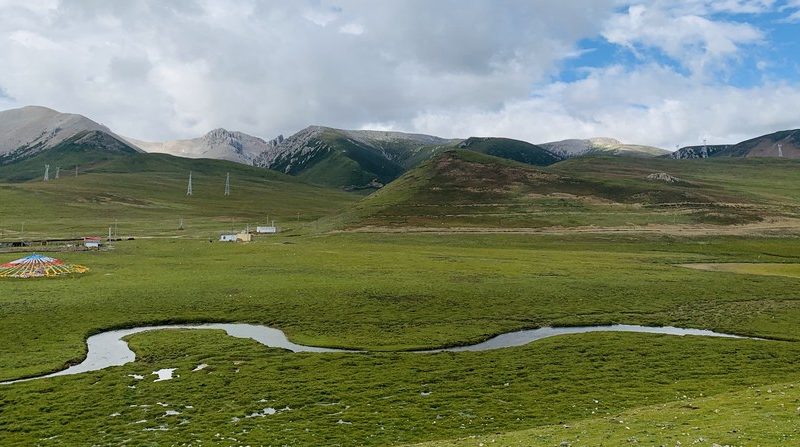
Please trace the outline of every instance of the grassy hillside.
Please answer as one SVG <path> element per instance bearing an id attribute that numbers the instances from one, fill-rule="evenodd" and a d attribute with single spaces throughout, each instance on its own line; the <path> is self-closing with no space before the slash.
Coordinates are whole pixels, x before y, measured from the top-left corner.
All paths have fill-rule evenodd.
<path id="1" fill-rule="evenodd" d="M 800 129 L 789 130 L 781 131 L 744 141 L 716 154 L 717 156 L 740 157 L 779 157 L 778 145 L 781 145 L 781 153 L 783 157 L 791 158 L 795 159 L 800 158 Z"/>
<path id="2" fill-rule="evenodd" d="M 450 151 L 430 160 L 358 204 L 354 210 L 341 218 L 337 225 L 390 227 L 481 228 L 605 227 L 622 227 L 656 225 L 723 225 L 753 223 L 795 217 L 800 209 L 800 174 L 797 163 L 784 160 L 736 160 L 702 161 L 608 157 L 583 157 L 539 168 L 467 151 Z M 672 183 L 648 178 L 651 174 L 671 174 L 677 181 Z"/>
<path id="3" fill-rule="evenodd" d="M 307 222 L 344 208 L 357 198 L 343 192 L 306 184 L 290 176 L 259 168 L 223 161 L 204 159 L 186 159 L 163 154 L 119 153 L 83 147 L 74 151 L 69 148 L 48 151 L 30 159 L 0 168 L 0 179 L 22 180 L 35 176 L 32 181 L 0 183 L 0 240 L 106 234 L 109 226 L 115 225 L 119 235 L 161 235 L 210 237 L 221 231 L 239 230 L 247 225 L 264 224 L 269 219 L 276 219 L 281 226 L 296 226 L 298 221 Z M 80 171 L 76 178 L 73 169 L 62 169 L 60 179 L 54 179 L 56 166 L 67 167 L 77 163 Z M 44 162 L 50 163 L 50 182 L 40 181 Z M 231 196 L 224 196 L 225 177 L 229 172 L 231 177 Z M 193 196 L 186 196 L 188 177 L 191 170 L 193 178 Z M 177 231 L 182 218 L 185 230 Z"/>
<path id="4" fill-rule="evenodd" d="M 0 161 L 0 181 L 19 182 L 43 178 L 45 165 L 50 164 L 50 178 L 55 179 L 57 168 L 61 167 L 63 176 L 74 175 L 76 166 L 85 171 L 112 161 L 124 159 L 142 152 L 107 133 L 98 131 L 80 133 L 66 140 L 52 148 L 38 153 L 33 156 L 21 159 L 12 163 L 4 164 Z"/>
<path id="5" fill-rule="evenodd" d="M 760 136 L 735 144 L 693 146 L 683 147 L 668 157 L 681 159 L 712 158 L 742 157 L 753 158 L 781 158 L 796 159 L 800 158 L 800 129 L 794 129 L 780 131 Z"/>
<path id="6" fill-rule="evenodd" d="M 658 158 L 641 160 L 642 159 L 604 158 L 572 159 L 567 160 L 552 167 L 553 172 L 567 174 L 587 179 L 596 178 L 608 182 L 634 184 L 653 184 L 645 180 L 646 176 L 652 173 L 663 172 L 670 174 L 693 186 L 699 192 L 723 200 L 729 199 L 733 202 L 751 203 L 780 208 L 792 209 L 800 204 L 800 162 L 794 160 L 761 158 L 743 159 L 732 159 L 728 158 L 693 160 L 678 160 Z"/>
<path id="7" fill-rule="evenodd" d="M 322 185 L 352 187 L 364 186 L 375 180 L 385 184 L 397 178 L 404 170 L 402 166 L 378 152 L 372 147 L 335 133 L 331 132 L 319 137 L 327 149 L 318 159 L 306 165 L 294 165 L 286 172 L 293 175 L 297 175 L 305 180 Z M 282 166 L 278 164 L 277 169 L 281 170 Z"/>
<path id="8" fill-rule="evenodd" d="M 399 176 L 411 165 L 426 157 L 430 150 L 429 145 L 447 142 L 446 140 L 429 136 L 388 132 L 366 131 L 351 131 L 315 126 L 311 126 L 282 141 L 272 154 L 264 153 L 256 161 L 257 165 L 288 174 L 298 176 L 312 183 L 341 188 L 363 188 L 375 181 L 384 184 L 390 182 Z"/>
<path id="9" fill-rule="evenodd" d="M 421 163 L 445 151 L 459 148 L 533 165 L 543 166 L 555 163 L 562 158 L 538 146 L 522 141 L 503 138 L 470 138 L 466 140 L 447 140 L 433 136 L 373 131 L 351 131 L 321 127 L 310 127 L 284 140 L 272 156 L 263 155 L 256 163 L 261 166 L 300 177 L 309 182 L 329 186 L 351 189 L 363 188 L 376 181 L 382 184 L 387 184 Z"/>
<path id="10" fill-rule="evenodd" d="M 536 166 L 544 166 L 552 164 L 562 160 L 562 158 L 541 147 L 523 141 L 504 138 L 482 138 L 472 137 L 458 144 L 458 148 L 480 153 L 496 157 Z"/>

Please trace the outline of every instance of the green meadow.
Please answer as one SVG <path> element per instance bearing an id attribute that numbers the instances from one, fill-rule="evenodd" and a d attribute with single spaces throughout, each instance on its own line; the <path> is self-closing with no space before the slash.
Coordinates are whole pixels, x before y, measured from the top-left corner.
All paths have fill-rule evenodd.
<path id="1" fill-rule="evenodd" d="M 294 354 L 209 330 L 162 330 L 133 335 L 128 340 L 138 357 L 134 363 L 82 374 L 0 385 L 0 445 L 413 445 L 529 445 L 538 446 L 695 445 L 780 446 L 799 442 L 800 278 L 790 274 L 768 275 L 761 270 L 794 272 L 800 260 L 800 239 L 791 234 L 722 235 L 729 224 L 701 222 L 721 230 L 719 235 L 569 233 L 546 234 L 326 232 L 330 229 L 357 229 L 361 223 L 395 227 L 403 216 L 414 216 L 408 200 L 432 200 L 433 195 L 411 184 L 410 174 L 369 198 L 299 182 L 284 175 L 218 162 L 185 161 L 165 156 L 155 162 L 148 158 L 119 173 L 108 163 L 82 176 L 48 182 L 0 183 L 2 240 L 101 233 L 117 221 L 119 235 L 133 235 L 101 251 L 67 251 L 54 256 L 90 267 L 89 273 L 53 280 L 0 280 L 0 381 L 31 377 L 79 363 L 86 353 L 85 337 L 108 329 L 168 323 L 203 322 L 248 322 L 281 328 L 296 343 L 367 351 L 359 353 Z M 709 171 L 705 207 L 730 199 L 760 204 L 758 219 L 793 217 L 795 172 L 776 167 L 769 180 L 739 180 L 724 188 L 724 171 L 737 178 L 747 170 L 771 173 L 772 166 L 738 163 Z M 518 347 L 482 352 L 424 354 L 407 351 L 475 343 L 500 333 L 543 326 L 594 325 L 616 323 L 708 329 L 761 340 L 623 333 L 591 333 L 550 338 Z M 212 243 L 220 232 L 263 223 L 272 215 L 286 231 L 245 244 Z M 594 183 L 606 183 L 606 199 L 623 203 L 629 192 L 646 184 L 623 163 Z M 694 186 L 657 186 L 661 198 L 701 184 L 701 169 L 652 160 L 641 172 L 670 169 Z M 563 179 L 544 184 L 542 194 L 553 194 L 557 185 L 586 188 L 587 169 L 558 164 L 543 171 Z M 512 198 L 536 184 L 522 181 L 513 192 L 478 191 L 483 200 Z M 690 270 L 682 264 L 747 265 L 759 268 L 732 271 Z M 152 371 L 176 367 L 173 379 L 156 382 Z M 221 195 L 227 171 L 236 180 L 231 198 Z M 185 175 L 192 169 L 195 194 L 185 197 Z M 0 263 L 22 256 L 21 252 L 1 252 Z M 447 193 L 459 190 L 452 184 L 435 183 Z M 482 226 L 504 227 L 480 217 Z M 449 215 L 454 228 L 464 223 Z"/>

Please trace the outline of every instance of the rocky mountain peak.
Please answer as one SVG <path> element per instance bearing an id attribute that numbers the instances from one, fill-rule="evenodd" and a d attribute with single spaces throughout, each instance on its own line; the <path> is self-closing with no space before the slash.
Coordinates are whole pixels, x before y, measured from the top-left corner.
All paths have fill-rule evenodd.
<path id="1" fill-rule="evenodd" d="M 68 138 L 85 131 L 100 131 L 111 133 L 108 128 L 81 115 L 64 113 L 43 106 L 27 106 L 0 112 L 0 155 L 22 150 L 30 154 L 53 147 Z"/>

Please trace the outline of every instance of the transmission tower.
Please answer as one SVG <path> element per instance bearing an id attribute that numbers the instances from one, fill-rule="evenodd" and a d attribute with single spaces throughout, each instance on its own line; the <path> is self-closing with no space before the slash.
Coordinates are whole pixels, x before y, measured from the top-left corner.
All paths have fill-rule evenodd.
<path id="1" fill-rule="evenodd" d="M 43 180 L 44 181 L 46 182 L 49 181 L 49 170 L 50 166 L 49 164 L 45 164 L 45 170 Z"/>
<path id="2" fill-rule="evenodd" d="M 782 143 L 778 143 L 777 145 L 778 153 L 778 157 L 783 157 L 782 147 Z"/>
<path id="3" fill-rule="evenodd" d="M 77 164 L 75 167 L 75 175 L 77 178 L 79 170 L 79 166 Z"/>
<path id="4" fill-rule="evenodd" d="M 58 167 L 56 168 L 55 179 L 59 179 L 60 173 L 60 167 Z"/>
<path id="5" fill-rule="evenodd" d="M 192 194 L 192 173 L 190 170 L 188 181 L 187 193 L 186 194 L 187 196 L 191 196 Z"/>
<path id="6" fill-rule="evenodd" d="M 227 196 L 231 195 L 230 194 L 230 175 L 231 174 L 227 173 L 226 178 L 224 195 Z"/>

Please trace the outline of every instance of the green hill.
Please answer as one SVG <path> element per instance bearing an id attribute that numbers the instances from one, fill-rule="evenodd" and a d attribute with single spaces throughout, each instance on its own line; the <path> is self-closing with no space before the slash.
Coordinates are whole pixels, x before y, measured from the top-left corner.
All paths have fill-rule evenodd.
<path id="1" fill-rule="evenodd" d="M 114 160 L 125 159 L 137 154 L 141 154 L 141 151 L 105 132 L 99 131 L 85 131 L 77 134 L 60 143 L 52 148 L 36 153 L 32 156 L 5 163 L 0 158 L 0 181 L 9 181 L 16 182 L 43 178 L 44 166 L 49 164 L 51 168 L 50 177 L 54 179 L 57 168 L 65 169 L 64 175 L 69 174 L 65 171 L 70 168 L 74 174 L 75 165 L 85 171 Z"/>
<path id="2" fill-rule="evenodd" d="M 544 166 L 553 164 L 564 159 L 539 146 L 523 141 L 505 138 L 491 137 L 471 137 L 458 144 L 458 148 L 532 165 L 537 166 Z"/>
<path id="3" fill-rule="evenodd" d="M 410 169 L 444 151 L 460 148 L 534 165 L 546 165 L 558 162 L 561 158 L 538 146 L 526 142 L 503 138 L 470 138 L 466 140 L 450 140 L 432 136 L 395 132 L 343 130 L 316 126 L 311 126 L 282 141 L 274 150 L 263 153 L 255 161 L 256 165 L 293 175 L 312 183 L 348 189 L 375 189 L 394 180 Z"/>
<path id="4" fill-rule="evenodd" d="M 548 167 L 536 167 L 469 151 L 460 150 L 446 152 L 422 164 L 358 204 L 339 224 L 351 226 L 457 228 L 626 227 L 660 224 L 677 225 L 723 225 L 752 223 L 771 219 L 796 217 L 800 208 L 800 174 L 797 163 L 765 160 L 722 160 L 706 163 L 676 160 L 609 157 L 574 158 Z"/>
<path id="5" fill-rule="evenodd" d="M 105 133 L 78 135 L 53 148 L 26 159 L 0 167 L 0 240 L 12 240 L 105 233 L 110 225 L 116 224 L 120 235 L 201 235 L 205 237 L 220 231 L 242 228 L 276 219 L 281 226 L 296 226 L 299 221 L 306 222 L 340 210 L 358 198 L 344 192 L 307 184 L 291 176 L 259 168 L 221 160 L 181 158 L 169 155 L 139 153 Z M 231 196 L 224 196 L 225 177 L 230 174 Z M 192 171 L 193 195 L 186 196 L 189 171 Z M 50 181 L 42 181 L 45 164 L 50 164 Z M 62 167 L 59 178 L 55 179 L 56 167 Z M 182 219 L 185 231 L 176 232 Z M 80 168 L 77 177 L 74 169 L 76 165 Z"/>
<path id="6" fill-rule="evenodd" d="M 356 189 L 388 183 L 402 174 L 405 170 L 426 158 L 435 146 L 448 144 L 452 141 L 432 136 L 394 132 L 341 130 L 327 127 L 311 126 L 281 141 L 275 149 L 261 154 L 255 161 L 255 165 L 300 177 L 312 183 L 343 188 Z"/>

